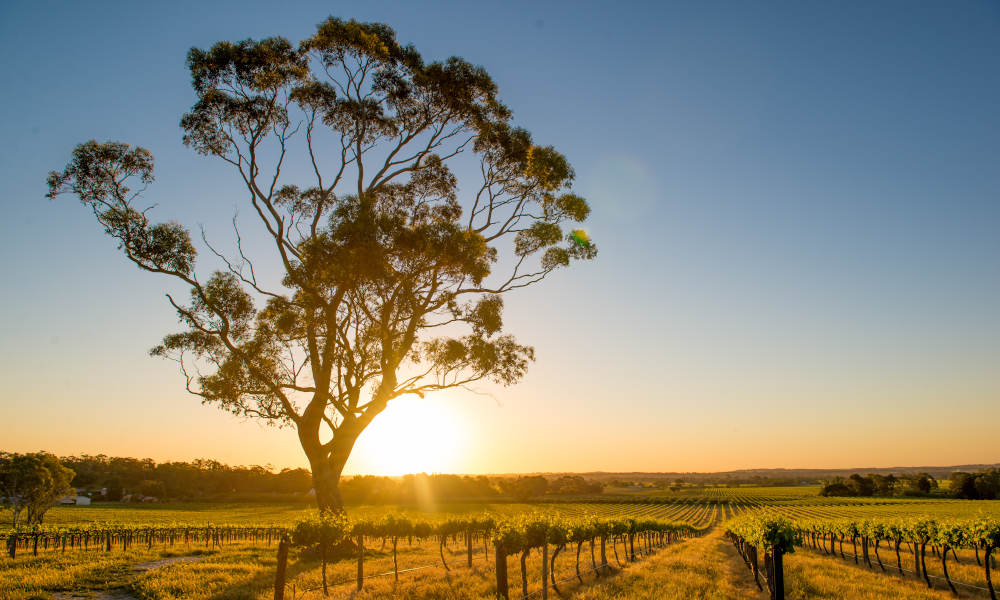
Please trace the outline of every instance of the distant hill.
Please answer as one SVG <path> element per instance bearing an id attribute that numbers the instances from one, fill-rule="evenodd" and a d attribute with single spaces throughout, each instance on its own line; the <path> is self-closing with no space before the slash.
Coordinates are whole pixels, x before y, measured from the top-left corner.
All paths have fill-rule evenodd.
<path id="1" fill-rule="evenodd" d="M 947 479 L 950 474 L 957 471 L 972 472 L 988 468 L 1000 468 L 1000 463 L 941 466 L 900 466 L 884 468 L 878 467 L 859 467 L 843 469 L 807 469 L 785 468 L 749 469 L 715 472 L 594 472 L 568 473 L 550 472 L 530 473 L 551 477 L 565 475 L 578 475 L 603 482 L 619 480 L 637 482 L 649 482 L 682 480 L 688 483 L 773 483 L 779 481 L 791 483 L 805 482 L 813 483 L 838 477 L 849 477 L 852 473 L 881 475 L 925 472 L 937 479 Z M 525 475 L 521 473 L 507 476 Z"/>

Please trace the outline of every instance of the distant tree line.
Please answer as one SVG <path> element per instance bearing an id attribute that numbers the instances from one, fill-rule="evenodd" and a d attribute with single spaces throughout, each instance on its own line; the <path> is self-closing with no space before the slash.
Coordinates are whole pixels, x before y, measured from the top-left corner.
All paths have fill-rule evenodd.
<path id="1" fill-rule="evenodd" d="M 94 501 L 120 501 L 124 499 L 153 498 L 160 500 L 267 500 L 278 496 L 305 498 L 313 489 L 312 474 L 304 468 L 276 470 L 269 466 L 231 466 L 214 460 L 200 459 L 189 462 L 157 462 L 151 459 L 82 455 L 57 458 L 50 454 L 40 453 L 48 463 L 60 464 L 68 470 L 60 496 L 73 493 L 74 489 L 85 490 Z M 343 480 L 342 491 L 345 501 L 352 503 L 406 503 L 483 498 L 525 500 L 550 495 L 589 495 L 602 493 L 603 484 L 574 474 L 555 477 L 535 476 L 465 476 L 441 474 L 419 474 L 400 477 L 357 476 Z"/>
<path id="2" fill-rule="evenodd" d="M 213 460 L 199 459 L 189 462 L 171 462 L 157 463 L 153 460 L 122 457 L 94 456 L 86 455 L 61 457 L 61 462 L 75 472 L 72 482 L 73 487 L 96 492 L 104 490 L 104 494 L 95 495 L 96 500 L 116 501 L 130 495 L 186 500 L 259 494 L 303 494 L 311 488 L 311 475 L 307 469 L 284 469 L 277 471 L 268 466 L 232 466 Z"/>
<path id="3" fill-rule="evenodd" d="M 922 496 L 932 494 L 939 488 L 938 481 L 928 473 L 910 473 L 898 476 L 874 474 L 863 475 L 853 474 L 848 478 L 838 478 L 825 482 L 820 492 L 820 496 L 855 496 L 859 497 L 872 496 L 880 497 L 901 496 Z M 1000 499 L 1000 468 L 986 468 L 973 473 L 957 471 L 951 474 L 948 480 L 947 494 L 955 498 L 970 499 Z"/>
<path id="4" fill-rule="evenodd" d="M 670 489 L 675 491 L 682 488 L 759 486 L 791 486 L 812 483 L 819 483 L 819 480 L 804 480 L 792 477 L 764 476 L 757 475 L 749 476 L 735 476 L 731 474 L 692 474 L 687 476 L 674 478 L 645 476 L 632 479 L 622 477 L 601 480 L 611 487 L 657 489 Z"/>
<path id="5" fill-rule="evenodd" d="M 949 489 L 955 498 L 970 499 L 1000 499 L 1000 469 L 994 468 L 986 468 L 973 473 L 955 472 L 949 478 Z"/>
<path id="6" fill-rule="evenodd" d="M 931 494 L 933 490 L 938 489 L 938 482 L 931 474 L 923 473 L 908 473 L 897 476 L 893 474 L 884 475 L 878 474 L 869 474 L 865 475 L 853 474 L 847 478 L 837 477 L 830 481 L 825 482 L 820 492 L 821 496 L 881 497 L 902 496 L 925 496 Z"/>
<path id="7" fill-rule="evenodd" d="M 394 503 L 407 504 L 430 500 L 467 499 L 492 499 L 505 498 L 524 501 L 550 495 L 593 495 L 603 492 L 603 484 L 579 476 L 565 475 L 550 479 L 540 475 L 508 477 L 466 476 L 442 474 L 415 474 L 396 478 L 373 476 L 356 476 L 341 483 L 341 492 L 346 503 Z"/>

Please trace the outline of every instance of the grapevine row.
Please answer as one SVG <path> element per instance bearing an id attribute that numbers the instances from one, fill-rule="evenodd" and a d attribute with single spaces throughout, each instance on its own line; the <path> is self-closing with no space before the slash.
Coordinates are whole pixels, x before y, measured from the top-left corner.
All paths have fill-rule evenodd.
<path id="1" fill-rule="evenodd" d="M 217 546 L 228 543 L 242 542 L 265 543 L 269 545 L 287 532 L 287 528 L 274 526 L 260 527 L 239 525 L 167 526 L 135 526 L 112 524 L 64 527 L 38 526 L 13 530 L 0 534 L 10 558 L 15 558 L 18 552 L 30 551 L 36 557 L 40 551 L 92 550 L 96 551 L 129 550 L 137 545 L 151 548 L 154 544 L 200 544 Z"/>
<path id="2" fill-rule="evenodd" d="M 954 582 L 948 572 L 948 553 L 957 558 L 954 550 L 965 549 L 974 551 L 977 563 L 984 569 L 986 588 L 992 600 L 998 598 L 992 580 L 993 553 L 1000 548 L 1000 520 L 992 517 L 961 520 L 954 519 L 942 520 L 928 518 L 804 521 L 796 522 L 797 533 L 802 543 L 827 554 L 836 554 L 836 545 L 839 541 L 841 558 L 844 558 L 843 545 L 846 539 L 853 544 L 855 563 L 858 559 L 857 546 L 860 541 L 863 561 L 869 568 L 873 568 L 869 547 L 874 551 L 875 559 L 881 570 L 887 571 L 878 550 L 881 543 L 890 544 L 895 553 L 896 569 L 902 577 L 904 573 L 901 549 L 904 545 L 913 553 L 914 572 L 918 578 L 922 578 L 928 587 L 932 586 L 926 563 L 928 546 L 932 547 L 932 553 L 939 556 L 945 581 L 953 594 L 958 594 Z M 980 560 L 980 550 L 985 554 Z"/>
<path id="3" fill-rule="evenodd" d="M 948 552 L 957 560 L 956 550 L 973 550 L 978 565 L 984 569 L 986 587 L 991 599 L 996 600 L 997 596 L 992 580 L 993 553 L 1000 548 L 1000 521 L 992 516 L 972 519 L 892 518 L 856 520 L 844 519 L 810 519 L 792 520 L 769 513 L 744 515 L 727 523 L 726 532 L 757 580 L 759 571 L 758 551 L 765 553 L 765 575 L 772 598 L 783 598 L 784 585 L 781 566 L 781 555 L 792 552 L 797 544 L 833 555 L 839 554 L 844 559 L 844 541 L 851 542 L 855 562 L 859 562 L 858 545 L 860 541 L 862 559 L 869 568 L 873 568 L 870 548 L 881 571 L 888 571 L 878 550 L 883 543 L 894 550 L 896 567 L 900 576 L 904 576 L 903 559 L 900 550 L 905 546 L 908 552 L 912 550 L 914 572 L 929 588 L 933 587 L 927 567 L 927 549 L 940 558 L 943 577 L 952 593 L 957 595 L 956 584 L 974 588 L 978 586 L 952 580 L 948 570 Z"/>
<path id="4" fill-rule="evenodd" d="M 484 554 L 488 559 L 489 547 L 493 545 L 496 564 L 497 592 L 503 598 L 509 598 L 507 575 L 507 557 L 520 554 L 522 597 L 527 595 L 526 560 L 532 551 L 542 549 L 542 596 L 546 598 L 548 587 L 557 585 L 554 574 L 556 558 L 568 547 L 576 549 L 575 575 L 582 581 L 580 558 L 583 545 L 589 542 L 592 570 L 598 574 L 611 568 L 607 558 L 607 542 L 611 541 L 612 551 L 619 565 L 624 566 L 617 545 L 622 544 L 625 561 L 636 560 L 637 553 L 646 554 L 669 542 L 706 531 L 687 524 L 652 519 L 583 517 L 564 517 L 543 514 L 501 518 L 487 514 L 474 517 L 452 518 L 436 522 L 413 520 L 403 516 L 391 515 L 375 520 L 350 520 L 346 515 L 326 514 L 299 522 L 292 530 L 291 542 L 294 546 L 319 548 L 322 559 L 322 586 L 325 592 L 327 554 L 330 549 L 352 545 L 357 557 L 357 589 L 363 589 L 365 548 L 368 541 L 379 540 L 391 544 L 394 576 L 398 580 L 397 544 L 401 540 L 436 540 L 439 544 L 442 567 L 451 570 L 445 559 L 444 546 L 449 541 L 465 541 L 468 567 L 472 566 L 474 548 L 481 540 Z M 284 540 L 279 548 L 274 598 L 282 598 L 288 549 L 288 542 Z M 594 553 L 598 539 L 600 543 L 600 565 Z M 555 547 L 551 557 L 547 554 L 551 545 Z"/>

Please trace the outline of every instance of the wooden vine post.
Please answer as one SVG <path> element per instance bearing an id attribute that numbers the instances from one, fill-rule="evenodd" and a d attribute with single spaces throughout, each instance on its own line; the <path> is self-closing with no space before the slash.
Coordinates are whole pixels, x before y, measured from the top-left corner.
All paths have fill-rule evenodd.
<path id="1" fill-rule="evenodd" d="M 541 591 L 542 600 L 547 600 L 548 596 L 548 542 L 546 539 L 542 545 L 542 593 Z"/>
<path id="2" fill-rule="evenodd" d="M 328 543 L 326 539 L 321 539 L 320 544 L 322 585 L 324 597 L 329 595 L 327 577 L 327 570 L 328 562 L 327 551 Z"/>
<path id="3" fill-rule="evenodd" d="M 288 535 L 284 535 L 278 545 L 277 562 L 274 590 L 274 600 L 283 600 L 289 544 Z"/>
<path id="4" fill-rule="evenodd" d="M 997 596 L 991 578 L 991 555 L 995 548 L 993 545 L 988 545 L 985 549 L 985 558 L 984 562 L 985 566 L 985 575 L 987 586 L 991 600 L 997 600 Z"/>
<path id="5" fill-rule="evenodd" d="M 495 568 L 497 584 L 497 594 L 500 600 L 509 600 L 509 593 L 507 571 L 507 562 L 506 553 L 502 544 L 498 542 L 495 548 Z"/>
<path id="6" fill-rule="evenodd" d="M 774 584 L 773 587 L 773 600 L 784 600 L 785 596 L 784 588 L 783 565 L 783 550 L 779 548 L 775 548 L 772 554 L 772 563 Z"/>
<path id="7" fill-rule="evenodd" d="M 361 590 L 363 588 L 364 578 L 364 536 L 360 534 L 357 538 L 358 557 L 357 560 L 357 583 L 356 581 L 357 590 Z"/>
<path id="8" fill-rule="evenodd" d="M 398 537 L 393 535 L 392 539 L 393 561 L 394 579 L 397 583 L 399 580 L 399 575 L 397 557 L 397 551 Z"/>
<path id="9" fill-rule="evenodd" d="M 470 569 L 472 566 L 473 555 L 472 548 L 472 532 L 471 527 L 466 530 L 467 559 L 467 565 Z"/>

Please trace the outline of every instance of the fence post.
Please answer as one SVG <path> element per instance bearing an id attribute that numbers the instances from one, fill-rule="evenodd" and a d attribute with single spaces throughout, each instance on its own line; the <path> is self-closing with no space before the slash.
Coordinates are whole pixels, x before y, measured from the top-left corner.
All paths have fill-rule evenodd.
<path id="1" fill-rule="evenodd" d="M 542 600 L 547 600 L 548 596 L 548 543 L 546 539 L 542 546 L 543 553 L 542 564 Z"/>
<path id="2" fill-rule="evenodd" d="M 8 552 L 11 559 L 14 559 L 16 555 L 17 545 L 17 535 L 18 535 L 16 531 L 12 531 L 7 538 Z M 987 570 L 989 565 L 989 556 L 987 552 Z"/>
<path id="3" fill-rule="evenodd" d="M 327 567 L 327 548 L 328 544 L 325 539 L 321 539 L 320 545 L 321 555 L 322 587 L 324 596 L 328 596 Z"/>
<path id="4" fill-rule="evenodd" d="M 775 548 L 772 555 L 774 584 L 774 594 L 775 600 L 784 600 L 783 559 L 783 552 L 781 549 Z"/>
<path id="5" fill-rule="evenodd" d="M 472 531 L 470 527 L 466 532 L 467 552 L 467 565 L 470 569 L 472 566 L 473 557 L 472 548 Z"/>
<path id="6" fill-rule="evenodd" d="M 363 563 L 364 559 L 364 535 L 359 535 L 357 539 L 358 552 L 357 569 L 357 590 L 361 590 L 363 588 L 364 576 L 364 567 Z"/>
<path id="7" fill-rule="evenodd" d="M 984 559 L 985 573 L 985 577 L 991 600 L 996 600 L 997 598 L 991 576 L 991 555 L 995 547 L 991 544 L 986 546 Z"/>
<path id="8" fill-rule="evenodd" d="M 506 552 L 501 543 L 497 543 L 495 549 L 495 553 L 497 588 L 497 595 L 502 600 L 509 600 L 509 593 L 507 571 L 507 563 Z"/>
<path id="9" fill-rule="evenodd" d="M 281 538 L 278 546 L 277 561 L 277 565 L 274 588 L 274 600 L 283 600 L 284 596 L 284 591 L 287 562 L 289 542 L 287 535 Z"/>

